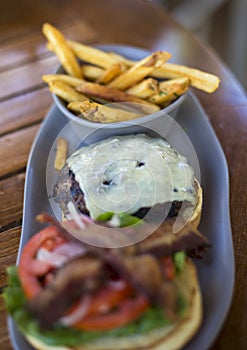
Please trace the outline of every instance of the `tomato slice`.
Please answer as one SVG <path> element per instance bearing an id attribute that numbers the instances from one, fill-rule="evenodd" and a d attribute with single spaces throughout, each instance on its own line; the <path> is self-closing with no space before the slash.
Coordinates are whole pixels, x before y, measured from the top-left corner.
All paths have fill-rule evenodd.
<path id="1" fill-rule="evenodd" d="M 35 258 L 37 252 L 40 247 L 45 245 L 48 240 L 51 247 L 51 242 L 53 242 L 53 248 L 61 243 L 65 240 L 60 236 L 58 228 L 54 226 L 49 226 L 33 236 L 26 245 L 23 250 L 21 256 L 19 264 L 19 277 L 25 294 L 28 299 L 32 298 L 37 295 L 42 288 L 38 279 L 38 278 L 46 273 L 49 269 L 49 265 L 42 262 L 37 261 Z"/>
<path id="2" fill-rule="evenodd" d="M 133 321 L 142 315 L 145 310 L 150 306 L 149 300 L 143 295 L 138 292 L 133 298 L 134 288 L 126 282 L 121 289 L 115 288 L 109 285 L 100 290 L 93 296 L 85 317 L 71 326 L 80 330 L 94 331 L 102 331 L 117 328 L 125 325 Z M 25 294 L 28 299 L 35 297 L 43 288 L 39 278 L 48 275 L 51 270 L 49 263 L 43 262 L 36 259 L 36 254 L 41 246 L 51 251 L 56 247 L 66 241 L 60 234 L 57 226 L 49 226 L 32 237 L 24 248 L 22 252 L 19 264 L 19 276 Z M 175 273 L 175 269 L 172 258 L 168 256 L 162 259 L 163 266 L 165 275 L 167 279 L 173 279 Z M 76 305 L 66 314 L 68 315 L 76 309 Z"/>
<path id="3" fill-rule="evenodd" d="M 132 294 L 133 294 L 133 288 L 125 282 L 121 281 L 123 283 L 124 283 L 122 288 L 117 289 L 110 286 L 106 286 L 101 289 L 92 297 L 86 313 L 87 316 L 103 312 L 107 312 L 116 306 L 122 301 L 128 297 Z M 69 316 L 74 313 L 80 304 L 80 301 L 70 308 L 70 309 L 66 314 L 66 316 Z"/>
<path id="4" fill-rule="evenodd" d="M 133 299 L 127 299 L 121 302 L 118 308 L 112 312 L 106 313 L 100 313 L 86 316 L 84 319 L 76 323 L 73 327 L 78 329 L 90 331 L 101 331 L 108 330 L 120 327 L 125 325 L 131 322 L 140 316 L 149 306 L 149 302 L 147 298 L 140 294 Z"/>
<path id="5" fill-rule="evenodd" d="M 165 276 L 168 280 L 172 280 L 174 278 L 175 274 L 175 268 L 173 260 L 171 256 L 167 256 L 162 258 L 164 266 L 164 268 L 163 266 Z"/>
<path id="6" fill-rule="evenodd" d="M 118 290 L 111 288 L 113 287 L 108 287 L 108 286 L 103 289 L 100 290 L 94 297 L 90 305 L 88 312 L 90 315 L 103 312 L 107 312 L 108 311 L 119 304 L 122 300 L 126 299 L 132 292 L 133 294 L 133 289 L 130 285 L 126 284 L 125 283 L 124 287 Z"/>
<path id="7" fill-rule="evenodd" d="M 93 331 L 109 330 L 115 328 L 123 326 L 139 317 L 150 305 L 148 299 L 142 295 L 138 294 L 134 299 L 128 299 L 133 293 L 135 289 L 126 283 L 125 287 L 120 290 L 116 290 L 109 287 L 100 290 L 93 298 L 86 315 L 79 321 L 72 325 L 74 326 L 72 327 L 84 330 Z M 162 258 L 162 264 L 165 276 L 168 280 L 172 280 L 175 275 L 175 267 L 171 256 L 166 256 Z"/>

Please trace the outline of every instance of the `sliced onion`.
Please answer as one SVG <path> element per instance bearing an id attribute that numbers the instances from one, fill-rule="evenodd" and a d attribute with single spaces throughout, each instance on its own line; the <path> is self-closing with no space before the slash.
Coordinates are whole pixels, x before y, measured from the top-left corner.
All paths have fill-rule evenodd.
<path id="1" fill-rule="evenodd" d="M 39 276 L 45 275 L 51 268 L 53 266 L 47 261 L 43 261 L 33 260 L 29 267 L 29 269 L 34 275 Z"/>
<path id="2" fill-rule="evenodd" d="M 93 223 L 94 223 L 94 220 L 92 219 L 88 216 L 81 213 L 79 214 L 81 218 L 85 223 L 90 223 L 88 224 Z"/>
<path id="3" fill-rule="evenodd" d="M 74 220 L 77 226 L 81 229 L 85 229 L 85 225 L 83 221 L 82 222 L 80 214 L 77 211 L 73 203 L 71 202 L 70 201 L 67 205 L 67 207 L 73 220 Z"/>
<path id="4" fill-rule="evenodd" d="M 85 248 L 73 242 L 69 242 L 60 245 L 52 251 L 50 251 L 42 247 L 39 249 L 36 256 L 37 260 L 50 264 L 53 267 L 59 267 L 66 263 L 68 261 L 78 256 L 80 256 L 84 254 L 86 250 Z"/>
<path id="5" fill-rule="evenodd" d="M 58 246 L 58 247 L 54 249 L 54 252 L 64 255 L 68 257 L 72 257 L 72 258 L 83 254 L 86 250 L 86 248 L 81 245 L 76 244 L 78 243 L 73 242 L 69 242 Z"/>
<path id="6" fill-rule="evenodd" d="M 123 289 L 126 285 L 126 282 L 123 280 L 119 280 L 113 281 L 114 280 L 110 281 L 107 284 L 109 287 L 115 290 L 119 290 Z"/>
<path id="7" fill-rule="evenodd" d="M 46 249 L 41 247 L 38 251 L 36 257 L 36 259 L 45 263 L 49 263 L 51 266 L 55 267 L 59 267 L 63 265 L 68 259 L 68 257 L 64 255 L 62 255 L 53 251 L 52 252 Z"/>
<path id="8" fill-rule="evenodd" d="M 119 216 L 116 214 L 114 214 L 108 223 L 111 227 L 119 227 L 121 226 L 121 222 Z"/>
<path id="9" fill-rule="evenodd" d="M 91 301 L 91 298 L 87 295 L 88 296 L 83 296 L 76 307 L 74 311 L 68 315 L 61 318 L 59 320 L 60 323 L 66 326 L 70 326 L 74 324 L 85 317 L 88 311 L 89 306 Z"/>

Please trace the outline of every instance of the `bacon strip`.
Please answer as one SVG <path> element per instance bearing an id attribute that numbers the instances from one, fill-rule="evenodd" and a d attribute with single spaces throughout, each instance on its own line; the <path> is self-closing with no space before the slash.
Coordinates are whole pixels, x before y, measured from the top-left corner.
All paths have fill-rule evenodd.
<path id="1" fill-rule="evenodd" d="M 83 294 L 92 293 L 101 286 L 105 278 L 102 268 L 102 264 L 99 259 L 91 258 L 84 258 L 82 259 L 76 259 L 59 269 L 51 282 L 35 297 L 28 303 L 28 310 L 38 318 L 40 326 L 45 328 L 50 326 L 60 318 Z"/>
<path id="2" fill-rule="evenodd" d="M 195 257 L 197 251 L 201 253 L 200 258 L 206 250 L 210 246 L 206 237 L 201 234 L 194 226 L 188 223 L 177 233 L 173 233 L 172 229 L 173 221 L 169 220 L 164 222 L 154 233 L 147 238 L 136 245 L 137 254 L 144 254 L 149 253 L 158 256 L 170 255 L 176 252 L 183 250 L 189 252 L 187 253 L 193 252 Z"/>
<path id="3" fill-rule="evenodd" d="M 63 237 L 70 241 L 76 242 L 84 248 L 83 253 L 84 255 L 69 262 L 57 270 L 53 279 L 44 288 L 29 304 L 28 309 L 39 318 L 41 326 L 48 327 L 58 320 L 74 303 L 87 293 L 92 294 L 101 288 L 102 284 L 106 284 L 110 276 L 114 275 L 131 284 L 138 294 L 142 294 L 149 299 L 151 303 L 162 306 L 168 316 L 173 319 L 176 313 L 176 300 L 177 290 L 171 281 L 166 280 L 165 276 L 162 269 L 161 257 L 172 254 L 183 249 L 196 255 L 205 250 L 208 246 L 208 240 L 202 235 L 192 226 L 188 224 L 177 234 L 172 233 L 172 221 L 165 222 L 151 235 L 144 240 L 130 247 L 110 249 L 102 248 L 84 243 L 71 236 L 58 222 L 47 214 L 43 214 L 38 217 L 39 221 L 47 221 L 56 226 Z M 87 231 L 98 238 L 97 225 L 87 222 L 83 231 Z M 66 224 L 71 228 L 81 231 L 72 220 Z M 138 225 L 138 230 L 144 229 L 146 225 Z M 111 233 L 116 233 L 114 228 L 110 228 Z"/>

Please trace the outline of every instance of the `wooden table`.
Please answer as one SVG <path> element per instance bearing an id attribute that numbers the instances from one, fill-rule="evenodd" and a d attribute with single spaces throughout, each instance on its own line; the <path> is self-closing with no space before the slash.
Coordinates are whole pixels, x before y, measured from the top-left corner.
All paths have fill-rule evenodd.
<path id="1" fill-rule="evenodd" d="M 9 0 L 1 4 L 0 37 L 0 208 L 0 285 L 1 291 L 6 284 L 5 266 L 15 263 L 21 230 L 23 201 L 23 191 L 25 179 L 25 170 L 30 147 L 42 120 L 52 102 L 50 94 L 41 79 L 42 74 L 52 71 L 57 63 L 57 59 L 45 48 L 45 40 L 41 33 L 41 26 L 44 21 L 55 23 L 68 37 L 88 43 L 114 43 L 134 45 L 152 50 L 165 49 L 173 53 L 176 61 L 206 70 L 219 75 L 222 81 L 219 90 L 211 95 L 195 90 L 211 122 L 226 155 L 230 176 L 230 203 L 232 227 L 236 264 L 236 280 L 234 297 L 228 317 L 212 349 L 244 349 L 247 342 L 246 328 L 247 322 L 247 300 L 246 296 L 247 286 L 247 252 L 246 211 L 247 182 L 246 171 L 247 157 L 247 102 L 246 95 L 242 87 L 216 54 L 189 32 L 179 26 L 161 9 L 142 0 L 83 0 L 17 1 Z M 0 331 L 0 349 L 5 350 L 11 349 L 5 321 L 6 315 L 1 296 Z"/>

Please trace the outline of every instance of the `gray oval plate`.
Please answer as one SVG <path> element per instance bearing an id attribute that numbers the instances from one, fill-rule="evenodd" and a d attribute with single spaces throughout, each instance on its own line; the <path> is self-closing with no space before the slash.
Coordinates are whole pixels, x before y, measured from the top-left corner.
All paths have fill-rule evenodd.
<path id="1" fill-rule="evenodd" d="M 202 293 L 204 310 L 202 326 L 196 335 L 186 346 L 186 350 L 208 349 L 216 337 L 224 321 L 230 306 L 234 283 L 234 256 L 229 211 L 229 185 L 227 164 L 221 147 L 204 111 L 191 91 L 187 96 L 178 113 L 176 120 L 186 132 L 192 143 L 198 157 L 201 174 L 201 184 L 204 191 L 204 197 L 202 218 L 199 229 L 207 236 L 212 246 L 202 261 L 196 261 Z M 46 116 L 34 141 L 30 154 L 27 169 L 24 198 L 23 224 L 18 259 L 23 247 L 32 235 L 40 229 L 40 225 L 35 221 L 35 216 L 41 212 L 45 211 L 53 213 L 47 193 L 47 186 L 51 186 L 56 177 L 51 161 L 55 151 L 54 144 L 55 140 L 68 123 L 68 120 L 54 105 Z M 8 318 L 8 324 L 12 344 L 15 350 L 31 350 L 32 348 L 20 334 L 11 318 Z M 148 54 L 146 51 L 134 48 L 119 46 L 105 46 L 105 50 L 114 50 L 132 59 L 139 59 Z M 65 136 L 72 142 L 70 134 Z"/>

